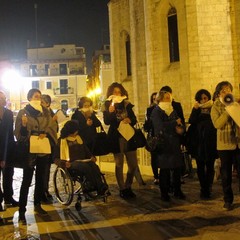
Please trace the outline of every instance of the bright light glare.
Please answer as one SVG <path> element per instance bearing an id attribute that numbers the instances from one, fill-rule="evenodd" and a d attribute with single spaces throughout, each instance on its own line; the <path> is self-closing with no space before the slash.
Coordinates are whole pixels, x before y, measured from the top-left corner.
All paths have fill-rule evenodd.
<path id="1" fill-rule="evenodd" d="M 92 98 L 94 96 L 94 92 L 93 91 L 89 91 L 89 93 L 87 95 L 88 98 Z"/>
<path id="2" fill-rule="evenodd" d="M 99 87 L 95 89 L 95 94 L 98 95 L 102 93 L 100 92 L 102 92 L 100 87 Z"/>
<path id="3" fill-rule="evenodd" d="M 21 79 L 20 75 L 17 71 L 10 69 L 4 72 L 2 76 L 2 83 L 4 88 L 8 90 L 11 90 L 16 91 L 20 90 L 21 86 Z"/>
<path id="4" fill-rule="evenodd" d="M 96 96 L 101 94 L 102 92 L 101 88 L 99 87 L 97 88 L 96 88 L 88 92 L 87 97 L 91 98 L 95 96 L 96 98 Z"/>

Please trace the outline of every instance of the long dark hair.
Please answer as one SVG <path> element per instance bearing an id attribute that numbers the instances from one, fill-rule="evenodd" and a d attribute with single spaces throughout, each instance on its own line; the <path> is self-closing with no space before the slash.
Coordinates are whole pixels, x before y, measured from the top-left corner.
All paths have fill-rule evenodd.
<path id="1" fill-rule="evenodd" d="M 128 99 L 128 93 L 124 87 L 123 86 L 123 85 L 117 82 L 112 83 L 108 88 L 107 93 L 107 95 L 106 93 L 107 98 L 113 94 L 114 87 L 115 88 L 119 88 L 121 92 L 121 96 L 126 96 Z"/>
<path id="2" fill-rule="evenodd" d="M 157 92 L 153 92 L 150 97 L 150 106 L 154 105 L 154 95 L 156 99 L 157 95 Z"/>

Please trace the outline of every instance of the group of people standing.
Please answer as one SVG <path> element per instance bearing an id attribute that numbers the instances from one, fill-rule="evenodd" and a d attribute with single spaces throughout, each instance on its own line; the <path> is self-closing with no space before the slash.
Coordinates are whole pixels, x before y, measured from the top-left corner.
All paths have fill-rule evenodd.
<path id="1" fill-rule="evenodd" d="M 222 81 L 216 85 L 212 100 L 210 92 L 204 88 L 196 92 L 195 97 L 196 102 L 193 107 L 188 121 L 190 126 L 186 129 L 181 105 L 173 100 L 171 87 L 167 86 L 162 87 L 159 92 L 153 93 L 151 97 L 151 104 L 146 113 L 146 120 L 144 126 L 145 131 L 158 137 L 160 132 L 164 133 L 165 148 L 151 152 L 151 159 L 154 178 L 154 183 L 159 185 L 161 193 L 161 199 L 164 201 L 170 201 L 169 191 L 173 189 L 174 195 L 182 199 L 186 198 L 181 190 L 180 185 L 181 165 L 183 165 L 181 150 L 181 146 L 185 146 L 192 157 L 196 159 L 197 169 L 197 173 L 200 185 L 200 198 L 207 200 L 211 198 L 213 179 L 214 181 L 214 163 L 217 158 L 220 158 L 221 164 L 221 176 L 224 199 L 224 209 L 229 210 L 233 209 L 233 204 L 232 177 L 233 166 L 236 166 L 239 178 L 240 168 L 240 157 L 239 153 L 240 141 L 240 132 L 239 128 L 225 108 L 230 104 L 226 100 L 226 98 L 234 99 L 232 95 L 233 88 L 230 82 L 226 81 Z M 160 172 L 157 171 L 160 167 Z"/>
<path id="2" fill-rule="evenodd" d="M 57 140 L 57 134 L 58 128 L 57 117 L 50 108 L 51 100 L 48 95 L 42 95 L 38 89 L 30 89 L 27 96 L 29 103 L 22 109 L 18 113 L 15 124 L 15 128 L 13 131 L 13 115 L 11 111 L 6 108 L 6 96 L 2 93 L 4 100 L 1 105 L 4 112 L 4 119 L 1 114 L 1 128 L 5 130 L 0 132 L 6 134 L 6 127 L 3 123 L 6 114 L 10 114 L 9 119 L 5 122 L 9 124 L 9 134 L 1 136 L 1 167 L 5 173 L 7 170 L 7 164 L 11 157 L 5 156 L 5 153 L 12 152 L 6 147 L 12 145 L 4 143 L 6 138 L 14 143 L 14 134 L 17 141 L 31 144 L 31 136 L 37 136 L 41 139 L 47 138 L 51 146 L 51 154 L 41 153 L 30 153 L 30 149 L 23 169 L 23 175 L 22 184 L 20 190 L 19 203 L 12 198 L 13 193 L 12 189 L 10 199 L 4 198 L 5 204 L 9 201 L 13 206 L 19 206 L 19 221 L 25 224 L 26 220 L 25 214 L 27 209 L 28 194 L 34 172 L 35 170 L 34 209 L 35 213 L 43 215 L 48 214 L 42 207 L 41 203 L 52 197 L 48 190 L 50 167 L 53 162 L 61 166 L 76 170 L 81 174 L 85 175 L 89 182 L 94 183 L 99 194 L 105 194 L 109 187 L 102 181 L 100 169 L 95 163 L 96 159 L 94 155 L 95 137 L 98 127 L 102 128 L 102 124 L 98 119 L 95 112 L 92 107 L 92 100 L 84 96 L 80 99 L 78 107 L 72 116 L 71 120 L 66 122 L 60 133 L 60 138 Z M 103 120 L 106 125 L 110 125 L 108 133 L 109 151 L 113 153 L 114 158 L 116 165 L 116 177 L 119 188 L 119 194 L 122 199 L 136 198 L 136 194 L 132 191 L 131 185 L 138 169 L 137 156 L 136 152 L 137 148 L 134 138 L 127 140 L 122 136 L 118 130 L 120 124 L 133 126 L 137 123 L 137 119 L 133 111 L 133 106 L 128 99 L 128 93 L 122 85 L 116 82 L 109 86 L 107 93 L 107 98 L 103 107 Z M 127 176 L 125 180 L 123 172 L 124 156 L 125 154 L 128 166 Z M 7 186 L 1 193 L 2 198 L 5 196 L 13 183 L 8 181 Z M 12 166 L 12 173 L 9 169 L 7 174 L 11 174 L 10 179 L 12 182 L 13 170 Z M 84 164 L 78 160 L 84 160 Z"/>
<path id="3" fill-rule="evenodd" d="M 29 103 L 25 108 L 20 110 L 17 116 L 13 131 L 13 113 L 6 108 L 6 96 L 0 91 L 0 165 L 2 174 L 3 192 L 0 187 L 0 211 L 3 211 L 2 202 L 14 206 L 19 206 L 19 221 L 26 223 L 25 215 L 28 198 L 29 189 L 35 170 L 34 209 L 37 214 L 48 214 L 40 205 L 43 201 L 52 197 L 48 190 L 48 186 L 51 162 L 57 163 L 76 170 L 81 174 L 85 174 L 90 182 L 94 182 L 99 194 L 104 194 L 109 187 L 102 183 L 100 170 L 95 163 L 96 159 L 94 155 L 95 137 L 98 128 L 103 128 L 92 107 L 92 100 L 86 97 L 82 97 L 79 102 L 78 108 L 72 116 L 72 120 L 66 123 L 61 131 L 59 141 L 57 137 L 58 125 L 56 116 L 50 108 L 51 98 L 47 95 L 42 95 L 38 89 L 31 89 L 27 96 Z M 195 96 L 196 102 L 193 107 L 189 120 L 190 126 L 186 134 L 186 125 L 181 104 L 173 100 L 172 89 L 168 86 L 162 87 L 159 92 L 154 92 L 151 96 L 151 104 L 146 113 L 146 120 L 144 126 L 144 130 L 159 138 L 160 132 L 163 139 L 161 149 L 151 152 L 151 162 L 155 184 L 159 185 L 162 201 L 170 201 L 169 191 L 172 190 L 174 197 L 181 199 L 187 198 L 181 189 L 181 173 L 183 165 L 182 156 L 182 145 L 187 144 L 188 150 L 196 160 L 197 166 L 197 172 L 200 184 L 200 197 L 208 200 L 211 196 L 214 173 L 214 160 L 219 157 L 221 161 L 221 174 L 224 197 L 224 208 L 230 211 L 233 207 L 232 176 L 232 166 L 239 158 L 239 148 L 240 144 L 239 127 L 233 120 L 225 109 L 226 105 L 224 101 L 225 96 L 232 93 L 233 87 L 228 81 L 222 81 L 216 87 L 213 101 L 210 93 L 205 89 L 200 89 Z M 121 134 L 120 128 L 132 128 L 138 122 L 133 110 L 134 105 L 129 102 L 127 92 L 121 83 L 114 82 L 109 86 L 105 102 L 102 107 L 104 124 L 109 125 L 108 135 L 109 143 L 109 152 L 113 153 L 115 164 L 115 173 L 120 197 L 126 199 L 135 198 L 136 194 L 132 190 L 133 179 L 138 169 L 137 156 L 137 146 L 134 137 L 128 139 Z M 14 135 L 18 141 L 29 143 L 30 137 L 34 135 L 41 139 L 47 138 L 51 146 L 51 154 L 37 153 L 28 153 L 27 164 L 23 169 L 23 177 L 18 203 L 13 197 L 12 182 L 14 167 L 11 163 L 11 155 L 14 144 Z M 128 167 L 126 178 L 123 173 L 124 157 L 125 155 Z M 86 165 L 77 160 L 91 159 Z M 191 139 L 186 142 L 186 136 Z"/>
<path id="4" fill-rule="evenodd" d="M 80 121 L 73 120 L 66 122 L 60 133 L 60 138 L 57 140 L 58 122 L 57 114 L 54 114 L 50 107 L 51 101 L 50 96 L 41 94 L 40 90 L 36 89 L 30 89 L 27 95 L 29 103 L 22 109 L 18 113 L 14 127 L 13 120 L 13 113 L 6 108 L 6 97 L 4 93 L 0 91 L 0 158 L 3 187 L 3 191 L 0 187 L 0 211 L 3 211 L 2 203 L 4 199 L 5 205 L 19 206 L 19 222 L 26 224 L 26 218 L 25 214 L 27 210 L 28 195 L 34 173 L 35 171 L 34 206 L 34 212 L 40 215 L 45 215 L 49 214 L 42 208 L 42 203 L 48 202 L 53 198 L 48 191 L 50 170 L 51 163 L 61 164 L 70 169 L 74 169 L 80 174 L 84 174 L 87 182 L 91 182 L 91 186 L 100 194 L 104 194 L 109 187 L 102 181 L 100 170 L 96 164 L 96 160 L 90 150 L 91 146 L 91 141 L 87 141 L 86 137 L 93 132 L 89 131 L 85 136 L 83 130 L 78 126 L 82 125 L 80 116 L 76 119 Z M 19 201 L 16 201 L 13 197 L 13 191 L 12 187 L 14 168 L 13 158 L 14 159 L 23 161 L 18 164 L 23 168 L 23 176 L 20 190 Z M 37 144 L 32 141 L 32 136 L 37 136 L 37 139 L 48 139 L 50 151 L 40 150 L 37 152 L 31 151 L 31 145 Z M 23 160 L 21 156 L 14 156 L 16 144 L 14 139 L 14 135 L 20 146 L 25 146 L 26 151 L 22 151 L 25 155 Z M 91 127 L 93 122 L 88 119 L 94 116 L 92 115 L 85 118 L 87 126 Z M 83 100 L 81 99 L 79 104 L 80 110 L 84 115 L 87 111 L 82 110 L 81 104 Z M 1 218 L 0 223 L 4 223 Z M 86 159 L 90 160 L 85 163 Z M 91 109 L 87 107 L 93 113 Z"/>

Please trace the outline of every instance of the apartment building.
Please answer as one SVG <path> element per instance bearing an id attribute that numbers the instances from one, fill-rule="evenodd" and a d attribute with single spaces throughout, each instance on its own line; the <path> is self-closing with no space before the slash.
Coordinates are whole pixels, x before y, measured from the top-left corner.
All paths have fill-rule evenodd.
<path id="1" fill-rule="evenodd" d="M 10 98 L 11 96 L 11 107 L 13 110 L 17 110 L 23 107 L 27 102 L 27 98 L 26 98 L 28 90 L 32 88 L 37 88 L 44 94 L 49 94 L 52 99 L 52 109 L 62 109 L 65 111 L 70 108 L 76 108 L 79 98 L 87 94 L 86 81 L 87 83 L 86 66 L 86 59 L 85 48 L 76 46 L 73 44 L 67 44 L 65 45 L 55 45 L 52 47 L 44 47 L 31 49 L 27 49 L 27 60 L 13 63 L 14 67 L 20 74 L 19 79 L 14 79 L 15 83 L 20 83 L 17 91 L 11 91 Z"/>

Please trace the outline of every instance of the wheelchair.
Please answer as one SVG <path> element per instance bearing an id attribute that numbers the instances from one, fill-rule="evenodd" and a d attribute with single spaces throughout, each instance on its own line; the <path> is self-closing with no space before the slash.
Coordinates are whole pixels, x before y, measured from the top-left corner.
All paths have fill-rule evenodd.
<path id="1" fill-rule="evenodd" d="M 74 198 L 74 195 L 77 195 L 77 201 L 75 204 L 75 208 L 77 211 L 81 211 L 82 207 L 82 201 L 84 197 L 86 201 L 88 201 L 98 199 L 102 199 L 105 203 L 107 202 L 107 198 L 111 195 L 108 189 L 104 195 L 98 195 L 95 189 L 91 188 L 90 190 L 89 185 L 84 176 L 80 176 L 75 172 L 77 171 L 57 166 L 54 172 L 53 176 L 53 180 L 55 195 L 59 203 L 60 203 L 65 206 L 69 206 L 72 202 Z M 104 174 L 102 172 L 101 176 L 104 183 L 107 184 L 106 181 Z"/>

